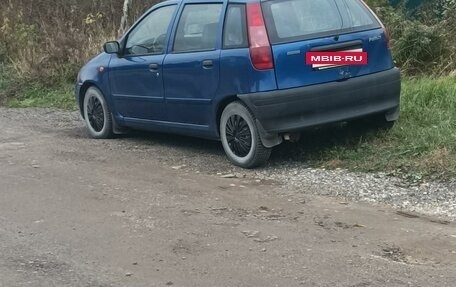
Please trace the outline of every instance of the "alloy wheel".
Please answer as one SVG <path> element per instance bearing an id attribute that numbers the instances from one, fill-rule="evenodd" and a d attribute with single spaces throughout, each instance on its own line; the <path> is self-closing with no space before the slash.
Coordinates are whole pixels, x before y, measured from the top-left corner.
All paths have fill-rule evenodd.
<path id="1" fill-rule="evenodd" d="M 250 153 L 252 146 L 252 134 L 248 124 L 241 116 L 237 115 L 232 115 L 228 120 L 226 124 L 226 137 L 229 146 L 231 150 L 236 156 L 241 157 L 246 157 Z"/>
<path id="2" fill-rule="evenodd" d="M 93 96 L 88 100 L 87 107 L 87 109 L 88 119 L 91 126 L 94 130 L 96 132 L 100 132 L 103 130 L 104 126 L 104 118 L 105 118 L 102 104 L 98 98 Z"/>

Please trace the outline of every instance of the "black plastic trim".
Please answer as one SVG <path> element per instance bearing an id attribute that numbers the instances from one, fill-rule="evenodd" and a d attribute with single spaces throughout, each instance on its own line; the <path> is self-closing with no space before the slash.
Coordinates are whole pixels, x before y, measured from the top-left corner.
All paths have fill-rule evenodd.
<path id="1" fill-rule="evenodd" d="M 373 114 L 391 111 L 398 108 L 400 104 L 401 81 L 399 69 L 395 68 L 381 72 L 349 79 L 343 82 L 333 82 L 290 89 L 237 95 L 250 109 L 267 133 L 278 133 L 296 131 L 309 127 L 352 119 Z"/>

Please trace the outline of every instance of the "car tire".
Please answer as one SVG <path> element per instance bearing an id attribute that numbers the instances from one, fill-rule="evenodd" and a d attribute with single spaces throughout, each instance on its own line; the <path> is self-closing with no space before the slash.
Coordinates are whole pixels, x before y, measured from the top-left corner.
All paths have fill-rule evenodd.
<path id="1" fill-rule="evenodd" d="M 93 138 L 98 139 L 107 139 L 113 137 L 113 121 L 110 109 L 103 95 L 100 90 L 94 87 L 90 87 L 86 92 L 84 97 L 83 108 L 84 118 L 89 135 Z"/>
<path id="2" fill-rule="evenodd" d="M 241 103 L 236 101 L 237 102 L 230 103 L 224 110 L 221 116 L 220 123 L 220 135 L 223 147 L 228 158 L 234 165 L 248 169 L 257 167 L 265 164 L 271 155 L 271 149 L 264 146 L 261 141 L 255 118 L 249 110 Z"/>

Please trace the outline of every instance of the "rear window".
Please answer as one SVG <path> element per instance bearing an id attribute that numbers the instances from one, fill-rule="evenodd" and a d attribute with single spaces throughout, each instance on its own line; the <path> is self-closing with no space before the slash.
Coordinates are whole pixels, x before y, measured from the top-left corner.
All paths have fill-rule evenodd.
<path id="1" fill-rule="evenodd" d="M 364 5 L 357 0 L 273 0 L 263 2 L 263 11 L 270 38 L 272 43 L 279 43 L 295 41 L 320 37 L 379 27 L 379 24 L 374 17 Z"/>

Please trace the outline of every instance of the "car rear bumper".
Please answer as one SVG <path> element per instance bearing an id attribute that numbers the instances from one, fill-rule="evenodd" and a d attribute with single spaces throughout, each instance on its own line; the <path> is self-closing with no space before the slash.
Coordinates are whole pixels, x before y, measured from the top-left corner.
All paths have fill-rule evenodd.
<path id="1" fill-rule="evenodd" d="M 248 106 L 262 126 L 263 130 L 268 133 L 278 133 L 295 131 L 310 127 L 352 119 L 382 112 L 391 113 L 387 120 L 393 120 L 397 119 L 400 102 L 401 82 L 399 69 L 393 69 L 369 75 L 354 78 L 341 82 L 334 82 L 284 90 L 237 95 Z"/>

